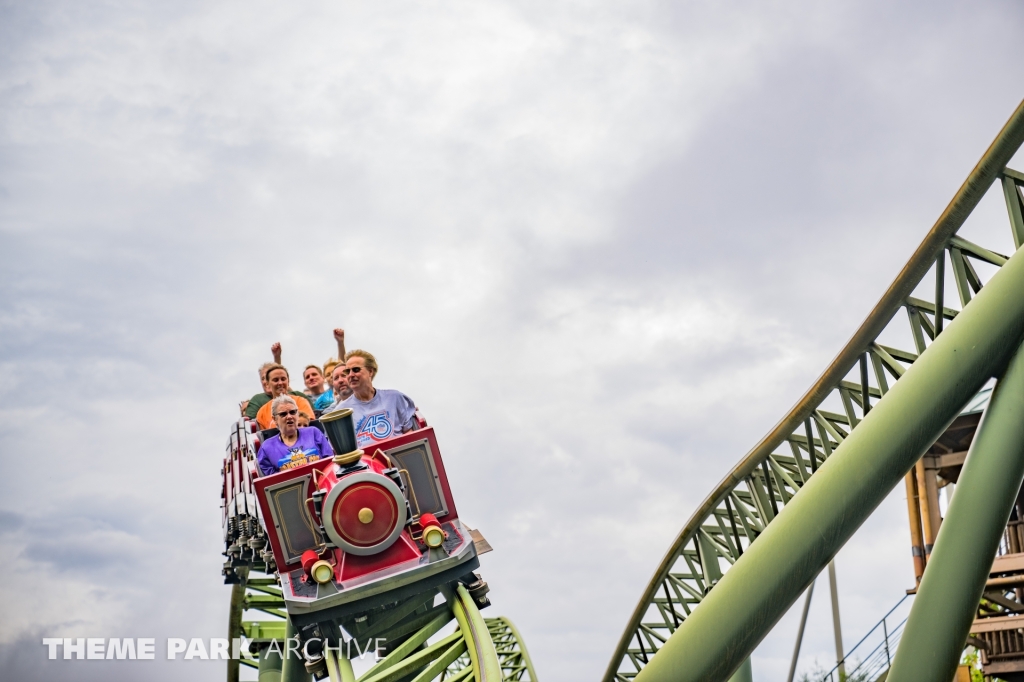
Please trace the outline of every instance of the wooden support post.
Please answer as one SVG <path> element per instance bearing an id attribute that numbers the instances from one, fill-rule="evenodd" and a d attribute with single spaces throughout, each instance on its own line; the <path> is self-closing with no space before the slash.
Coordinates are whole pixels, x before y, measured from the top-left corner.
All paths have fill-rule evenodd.
<path id="1" fill-rule="evenodd" d="M 930 547 L 934 545 L 942 522 L 941 512 L 939 502 L 939 497 L 937 477 L 937 468 L 934 467 L 934 459 L 925 455 L 922 459 L 924 466 L 924 477 L 925 483 L 924 496 L 928 504 L 928 512 L 931 522 L 931 535 L 928 541 Z M 919 489 L 919 497 L 921 492 Z"/>
<path id="2" fill-rule="evenodd" d="M 969 632 L 973 629 L 979 602 L 994 567 L 993 559 L 1003 538 L 1011 512 L 1024 480 L 1024 361 L 1024 352 L 1019 350 L 997 383 L 973 441 L 959 478 L 958 493 L 951 502 L 944 525 L 945 529 L 936 545 L 905 626 L 894 661 L 887 678 L 888 682 L 930 682 L 953 679 Z M 952 324 L 942 336 L 948 336 L 957 326 Z"/>
<path id="3" fill-rule="evenodd" d="M 916 478 L 920 515 L 922 524 L 925 560 L 925 564 L 932 550 L 938 530 L 931 507 L 931 500 L 927 493 L 928 487 L 926 482 L 927 474 L 922 457 L 917 462 L 914 470 Z"/>
<path id="4" fill-rule="evenodd" d="M 911 536 L 913 564 L 916 583 L 920 583 L 925 567 L 925 556 L 923 534 L 922 529 L 919 497 L 915 472 L 911 471 L 905 477 L 905 484 L 907 497 L 908 515 Z"/>

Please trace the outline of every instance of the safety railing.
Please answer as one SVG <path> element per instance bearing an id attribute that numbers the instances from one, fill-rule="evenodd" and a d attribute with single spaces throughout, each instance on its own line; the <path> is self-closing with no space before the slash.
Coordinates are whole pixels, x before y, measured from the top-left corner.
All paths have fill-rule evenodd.
<path id="1" fill-rule="evenodd" d="M 997 550 L 997 556 L 1003 556 L 1009 554 L 1016 554 L 1024 551 L 1024 521 L 1013 519 L 1008 522 L 1006 530 L 1004 532 L 1003 537 Z"/>
<path id="2" fill-rule="evenodd" d="M 893 608 L 846 654 L 845 658 L 830 671 L 820 678 L 820 682 L 874 682 L 890 667 L 905 626 L 911 601 L 909 594 L 901 598 Z M 842 673 L 842 668 L 848 668 Z"/>
<path id="3" fill-rule="evenodd" d="M 986 273 L 1007 263 L 1009 257 L 964 239 L 958 232 L 990 187 L 1003 191 L 1015 250 L 1024 244 L 1024 173 L 1005 167 L 1024 141 L 1024 105 L 1023 101 L 885 294 L 832 363 L 786 416 L 733 468 L 690 517 L 655 570 L 627 624 L 605 672 L 603 682 L 632 682 L 655 658 L 717 587 L 727 571 L 765 534 L 765 530 L 888 392 L 905 372 L 984 287 Z M 686 668 L 694 673 L 688 662 L 676 660 L 664 670 Z M 704 653 L 704 659 L 713 669 L 723 657 Z M 715 647 L 734 647 L 732 642 L 722 638 Z M 947 287 L 955 292 L 957 301 L 947 296 Z M 776 608 L 785 607 L 781 598 L 774 601 Z"/>

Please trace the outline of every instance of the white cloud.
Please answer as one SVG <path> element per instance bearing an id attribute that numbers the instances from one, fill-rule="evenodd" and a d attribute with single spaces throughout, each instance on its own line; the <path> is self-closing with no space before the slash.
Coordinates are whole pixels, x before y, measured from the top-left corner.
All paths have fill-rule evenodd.
<path id="1" fill-rule="evenodd" d="M 160 6 L 143 3 L 8 6 L 0 25 L 0 361 L 7 428 L 0 436 L 0 494 L 21 525 L 2 537 L 11 577 L 1 594 L 16 610 L 0 634 L 5 644 L 74 621 L 110 637 L 138 627 L 175 636 L 220 636 L 229 592 L 219 581 L 217 467 L 235 404 L 257 390 L 253 371 L 278 339 L 292 369 L 333 355 L 332 327 L 346 326 L 350 347 L 370 348 L 381 360 L 381 383 L 412 394 L 436 427 L 462 511 L 496 547 L 483 561 L 496 606 L 523 631 L 542 678 L 596 679 L 645 583 L 688 514 L 816 377 L 877 299 L 1016 103 L 1011 72 L 992 68 L 992 45 L 1012 45 L 1022 21 L 1015 7 L 994 2 L 973 8 L 919 7 L 755 3 L 732 8 L 703 4 L 482 3 L 339 5 L 222 2 Z M 888 503 L 840 556 L 840 581 L 852 639 L 897 599 L 909 573 L 900 504 Z M 756 680 L 784 674 L 791 643 L 792 613 L 754 656 Z M 60 585 L 29 597 L 14 587 L 36 578 L 45 551 L 68 547 Z M 829 637 L 809 639 L 805 659 L 828 660 Z M 47 674 L 41 663 L 17 659 L 26 676 Z M 131 565 L 148 576 L 120 588 Z M 176 669 L 154 666 L 153 678 L 179 676 Z"/>

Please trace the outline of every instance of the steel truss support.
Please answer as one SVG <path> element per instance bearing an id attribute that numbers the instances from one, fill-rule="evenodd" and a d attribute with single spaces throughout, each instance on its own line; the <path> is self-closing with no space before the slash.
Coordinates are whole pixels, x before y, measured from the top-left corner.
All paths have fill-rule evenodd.
<path id="1" fill-rule="evenodd" d="M 841 443 L 818 470 L 749 547 L 636 677 L 637 682 L 674 682 L 726 680 L 731 675 L 836 553 L 990 377 L 1001 372 L 1024 335 L 1024 258 L 1019 250 L 918 358 Z"/>
<path id="2" fill-rule="evenodd" d="M 246 590 L 241 582 L 233 585 L 229 610 L 228 642 L 232 642 L 241 636 L 242 630 L 243 604 Z M 239 671 L 240 665 L 239 660 L 232 658 L 227 661 L 227 682 L 239 682 Z M 246 578 L 249 573 L 245 572 Z"/>
<path id="3" fill-rule="evenodd" d="M 537 682 L 537 676 L 525 644 L 518 631 L 510 620 L 504 617 L 485 619 L 493 643 L 499 660 L 504 682 Z"/>
<path id="4" fill-rule="evenodd" d="M 730 471 L 689 518 L 658 565 L 637 604 L 612 655 L 603 682 L 633 682 L 639 672 L 659 655 L 668 640 L 717 589 L 722 577 L 755 544 L 765 543 L 766 530 L 849 437 L 913 364 L 985 286 L 990 265 L 1000 269 L 1009 258 L 963 238 L 957 232 L 995 181 L 1003 190 L 1016 246 L 1024 241 L 1024 174 L 1005 166 L 1024 141 L 1024 105 L 1022 101 L 890 287 L 839 354 L 784 418 Z M 913 524 L 916 576 L 920 576 L 938 529 L 938 508 Z M 906 479 L 916 507 L 928 512 L 935 492 L 927 485 L 919 491 L 913 472 Z M 957 297 L 945 296 L 946 283 L 954 284 Z M 934 273 L 934 289 L 924 283 L 925 276 Z M 933 290 L 934 300 L 917 298 Z"/>
<path id="5" fill-rule="evenodd" d="M 800 620 L 790 668 L 787 678 L 787 682 L 793 682 L 799 657 L 801 647 L 814 588 L 815 583 L 813 580 L 807 590 L 805 601 Z"/>
<path id="6" fill-rule="evenodd" d="M 355 678 L 351 662 L 349 659 L 343 657 L 339 658 L 333 649 L 325 652 L 328 674 L 330 682 L 355 682 Z"/>
<path id="7" fill-rule="evenodd" d="M 277 651 L 264 650 L 260 652 L 258 672 L 258 682 L 281 682 L 283 662 L 282 657 Z"/>
<path id="8" fill-rule="evenodd" d="M 298 646 L 294 646 L 289 652 L 289 642 L 293 641 L 298 645 L 297 631 L 289 617 L 286 623 L 286 635 L 283 644 L 286 656 L 282 666 L 281 682 L 310 682 L 312 678 L 311 674 L 307 673 L 304 666 L 304 660 L 298 650 Z"/>
<path id="9" fill-rule="evenodd" d="M 447 592 L 448 604 L 426 614 L 429 619 L 401 644 L 359 678 L 358 682 L 430 682 L 440 677 L 447 682 L 516 682 L 522 680 L 523 671 L 527 669 L 532 673 L 532 665 L 510 622 L 503 618 L 505 627 L 490 627 L 482 617 L 478 608 L 465 587 L 461 584 Z M 352 682 L 350 662 L 334 658 L 333 653 L 328 662 L 328 671 L 332 682 Z M 432 643 L 427 642 L 454 619 L 459 625 L 453 633 Z M 496 649 L 497 636 L 504 656 Z M 510 674 L 503 677 L 503 668 L 507 668 Z M 536 682 L 536 676 L 529 676 L 530 682 Z"/>
<path id="10" fill-rule="evenodd" d="M 447 602 L 431 608 L 434 593 L 413 598 L 389 611 L 376 623 L 372 621 L 342 643 L 341 656 L 334 647 L 326 650 L 327 672 L 331 682 L 357 682 L 349 655 L 371 648 L 374 637 L 401 640 L 388 654 L 360 676 L 358 682 L 430 682 L 439 678 L 445 682 L 537 682 L 537 677 L 525 645 L 512 622 L 505 617 L 484 619 L 464 584 L 457 584 L 445 589 Z M 259 650 L 258 661 L 243 658 L 235 661 L 258 669 L 260 682 L 308 682 L 310 678 L 296 645 L 296 633 L 289 620 L 241 621 L 244 598 L 252 598 L 241 585 L 242 597 L 231 611 L 231 622 L 241 622 L 236 630 L 250 639 Z M 454 633 L 431 642 L 452 620 L 457 622 Z M 249 577 L 249 585 L 265 591 L 273 588 L 260 582 L 272 580 Z M 278 615 L 276 609 L 264 608 L 268 612 Z M 279 652 L 288 654 L 283 661 Z"/>
<path id="11" fill-rule="evenodd" d="M 730 678 L 729 682 L 753 682 L 752 667 L 751 661 L 748 657 L 740 666 L 733 676 Z"/>
<path id="12" fill-rule="evenodd" d="M 1019 350 L 998 383 L 975 436 L 918 592 L 887 682 L 926 682 L 952 679 L 958 664 L 1001 538 L 1024 477 L 1024 350 Z"/>
<path id="13" fill-rule="evenodd" d="M 833 560 L 828 563 L 828 572 L 833 622 L 833 630 L 836 652 L 836 656 L 838 671 L 841 679 L 846 679 L 845 660 L 845 655 L 843 646 L 836 575 L 835 565 L 835 561 Z"/>

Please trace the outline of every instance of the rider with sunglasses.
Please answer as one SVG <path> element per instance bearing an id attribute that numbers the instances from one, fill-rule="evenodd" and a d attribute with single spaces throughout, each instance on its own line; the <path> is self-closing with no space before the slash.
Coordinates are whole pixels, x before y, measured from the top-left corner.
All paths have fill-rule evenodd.
<path id="1" fill-rule="evenodd" d="M 257 456 L 258 464 L 262 475 L 268 475 L 326 457 L 330 457 L 334 454 L 331 445 L 319 429 L 312 427 L 302 427 L 298 426 L 299 408 L 295 399 L 288 395 L 282 395 L 272 400 L 271 407 L 275 423 L 280 432 L 262 444 Z"/>
<path id="2" fill-rule="evenodd" d="M 391 389 L 378 389 L 372 384 L 378 369 L 374 356 L 365 350 L 353 350 L 347 354 L 344 370 L 348 386 L 353 393 L 347 398 L 336 402 L 325 413 L 344 408 L 352 408 L 358 448 L 366 449 L 375 443 L 418 428 L 415 405 L 410 397 L 399 391 Z"/>

